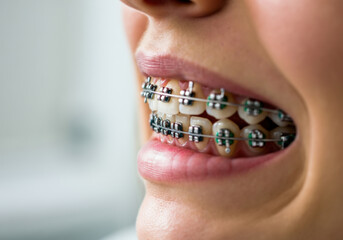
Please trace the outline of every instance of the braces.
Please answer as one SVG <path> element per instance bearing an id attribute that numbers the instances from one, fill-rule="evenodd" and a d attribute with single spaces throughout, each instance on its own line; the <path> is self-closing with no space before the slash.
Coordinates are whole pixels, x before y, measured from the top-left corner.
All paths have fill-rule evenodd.
<path id="1" fill-rule="evenodd" d="M 251 132 L 251 138 L 232 137 L 230 129 L 221 129 L 217 132 L 216 136 L 210 135 L 202 134 L 202 130 L 201 126 L 190 126 L 188 132 L 182 130 L 182 123 L 172 123 L 168 120 L 163 120 L 155 114 L 151 113 L 149 123 L 151 128 L 157 133 L 161 133 L 166 136 L 170 135 L 174 138 L 178 139 L 184 137 L 184 135 L 189 135 L 189 140 L 193 142 L 201 142 L 204 138 L 208 138 L 213 139 L 221 146 L 226 146 L 225 152 L 230 153 L 230 145 L 232 145 L 234 141 L 248 141 L 251 147 L 264 147 L 266 142 L 274 142 L 281 146 L 282 149 L 284 149 L 292 143 L 295 138 L 295 134 L 282 133 L 279 139 L 261 139 L 261 134 L 263 134 L 259 130 Z M 164 123 L 164 122 L 168 121 L 169 125 Z M 166 125 L 171 126 L 166 128 Z"/>
<path id="2" fill-rule="evenodd" d="M 157 87 L 156 85 L 151 84 L 152 77 L 147 77 L 145 83 L 143 83 L 142 88 L 141 96 L 145 98 L 144 101 L 146 103 L 148 99 L 152 99 L 156 93 L 160 101 L 168 102 L 172 98 L 178 98 L 180 104 L 188 105 L 192 105 L 193 101 L 201 102 L 205 102 L 209 106 L 217 109 L 221 109 L 225 106 L 243 107 L 250 112 L 255 115 L 258 111 L 263 111 L 278 115 L 281 121 L 293 122 L 292 118 L 280 109 L 272 109 L 263 107 L 263 104 L 258 101 L 253 100 L 244 104 L 234 103 L 226 100 L 224 94 L 226 89 L 220 88 L 220 94 L 216 95 L 212 93 L 207 99 L 199 98 L 194 97 L 193 87 L 194 85 L 193 81 L 189 81 L 189 88 L 186 90 L 181 90 L 181 95 L 172 94 L 172 90 L 168 88 L 161 88 L 161 92 L 156 91 Z M 217 100 L 218 98 L 223 100 Z"/>

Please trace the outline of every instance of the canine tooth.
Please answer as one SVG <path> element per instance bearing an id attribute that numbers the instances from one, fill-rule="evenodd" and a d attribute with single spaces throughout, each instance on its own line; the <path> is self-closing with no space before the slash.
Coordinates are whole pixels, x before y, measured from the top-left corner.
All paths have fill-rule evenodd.
<path id="1" fill-rule="evenodd" d="M 266 144 L 266 142 L 260 141 L 258 140 L 270 138 L 269 137 L 269 134 L 267 130 L 262 127 L 262 126 L 258 124 L 256 125 L 250 125 L 242 129 L 241 134 L 242 137 L 244 138 L 248 138 L 251 140 L 245 142 L 249 147 L 250 150 L 255 153 L 260 153 L 264 151 Z"/>
<path id="2" fill-rule="evenodd" d="M 154 113 L 150 115 L 150 123 L 151 127 L 156 133 L 160 133 L 162 129 L 161 129 L 163 118 L 162 120 L 162 116 L 161 113 Z"/>
<path id="3" fill-rule="evenodd" d="M 167 114 L 172 114 L 174 115 L 179 113 L 179 103 L 177 98 L 172 97 L 168 97 L 162 94 L 157 94 L 158 106 L 158 111 Z M 180 87 L 178 81 L 174 80 L 170 80 L 166 86 L 164 87 L 166 88 L 161 88 L 160 87 L 159 92 L 163 92 L 164 90 L 169 89 L 171 90 L 170 94 L 178 94 L 180 91 Z"/>
<path id="4" fill-rule="evenodd" d="M 259 101 L 246 98 L 248 99 L 243 100 L 242 103 L 242 104 L 246 106 L 240 106 L 238 109 L 238 113 L 240 117 L 241 118 L 246 122 L 249 124 L 256 124 L 262 121 L 266 118 L 267 114 L 266 112 L 260 109 L 259 108 L 259 107 L 263 107 L 263 104 Z"/>
<path id="5" fill-rule="evenodd" d="M 283 111 L 279 110 L 277 114 L 275 113 L 269 113 L 269 118 L 273 120 L 274 123 L 281 127 L 286 127 L 286 126 L 294 124 L 292 119 L 285 113 Z"/>
<path id="6" fill-rule="evenodd" d="M 199 133 L 205 135 L 211 135 L 212 128 L 212 124 L 210 120 L 205 118 L 197 117 L 191 117 L 190 122 L 189 132 L 192 133 Z M 189 141 L 193 141 L 194 142 L 197 149 L 202 150 L 207 146 L 209 139 L 210 138 L 204 138 L 202 137 L 198 138 L 197 136 L 193 135 L 189 135 Z"/>
<path id="7" fill-rule="evenodd" d="M 175 115 L 175 120 L 172 124 L 172 130 L 177 130 L 185 132 L 187 132 L 189 128 L 190 118 L 190 117 L 186 115 L 178 114 L 179 115 Z M 172 131 L 171 136 L 179 140 L 177 141 L 182 145 L 188 141 L 188 135 L 177 133 Z"/>
<path id="8" fill-rule="evenodd" d="M 208 102 L 206 105 L 206 110 L 207 114 L 212 116 L 216 118 L 217 119 L 224 119 L 230 117 L 237 111 L 237 107 L 221 104 Z M 234 98 L 232 94 L 218 91 L 215 90 L 209 95 L 207 99 L 210 100 L 222 101 L 227 102 L 234 102 Z"/>
<path id="9" fill-rule="evenodd" d="M 187 100 L 185 99 L 180 98 L 179 101 L 179 109 L 180 113 L 191 115 L 199 115 L 203 113 L 205 111 L 206 107 L 206 103 L 202 102 L 195 101 L 191 102 L 190 100 L 191 104 L 187 105 Z M 194 83 L 192 90 L 192 91 L 195 94 L 191 97 L 201 98 L 204 98 L 204 95 L 201 87 L 198 83 Z M 190 91 L 190 89 L 185 89 L 187 90 L 182 90 L 180 91 L 180 95 L 187 96 L 188 93 L 191 93 L 191 92 L 186 93 L 188 92 L 186 91 Z"/>
<path id="10" fill-rule="evenodd" d="M 157 93 L 156 95 L 155 93 L 152 99 L 148 99 L 148 101 L 149 107 L 151 111 L 157 111 L 158 109 Z M 154 81 L 156 82 L 154 83 L 153 84 L 157 86 L 155 91 L 158 91 L 160 88 L 161 80 L 159 79 Z"/>
<path id="11" fill-rule="evenodd" d="M 289 126 L 287 127 L 278 127 L 274 129 L 270 132 L 270 136 L 274 139 L 280 139 L 280 141 L 273 142 L 280 148 L 285 148 L 289 146 L 294 140 L 296 136 L 296 131 L 295 127 Z M 283 139 L 284 141 L 281 140 Z"/>
<path id="12" fill-rule="evenodd" d="M 214 123 L 212 131 L 214 136 L 219 137 L 222 135 L 226 136 L 225 135 L 225 133 L 228 132 L 230 137 L 239 137 L 240 133 L 240 130 L 238 126 L 232 121 L 228 119 L 223 119 Z M 215 141 L 216 147 L 220 155 L 228 157 L 233 155 L 236 149 L 237 141 L 234 140 L 224 140 L 216 137 Z M 229 141 L 229 152 L 226 145 L 228 141 Z"/>

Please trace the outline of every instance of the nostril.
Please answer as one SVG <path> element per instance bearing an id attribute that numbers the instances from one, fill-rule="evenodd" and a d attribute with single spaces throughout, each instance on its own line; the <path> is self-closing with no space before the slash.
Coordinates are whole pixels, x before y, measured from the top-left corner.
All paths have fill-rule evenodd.
<path id="1" fill-rule="evenodd" d="M 148 4 L 155 5 L 170 3 L 179 4 L 189 4 L 193 3 L 192 0 L 144 0 L 144 2 Z"/>
<path id="2" fill-rule="evenodd" d="M 170 15 L 176 15 L 184 17 L 205 17 L 213 14 L 221 10 L 225 4 L 227 0 L 120 0 L 126 2 L 131 3 L 130 5 L 139 10 L 153 17 L 164 17 Z"/>
<path id="3" fill-rule="evenodd" d="M 178 0 L 179 3 L 185 4 L 189 4 L 194 3 L 190 0 Z"/>

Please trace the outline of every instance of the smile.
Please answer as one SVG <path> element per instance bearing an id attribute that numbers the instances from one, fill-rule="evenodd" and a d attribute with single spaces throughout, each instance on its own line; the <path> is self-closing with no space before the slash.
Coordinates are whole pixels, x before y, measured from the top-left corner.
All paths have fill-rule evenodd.
<path id="1" fill-rule="evenodd" d="M 152 139 L 141 151 L 139 155 L 139 171 L 148 178 L 167 176 L 174 178 L 179 174 L 189 177 L 194 169 L 203 168 L 202 173 L 197 173 L 192 177 L 199 178 L 212 175 L 208 173 L 215 171 L 215 177 L 236 165 L 238 169 L 248 169 L 281 154 L 292 145 L 297 136 L 296 128 L 292 117 L 282 110 L 251 96 L 245 96 L 229 91 L 225 88 L 212 88 L 191 80 L 183 80 L 154 76 L 147 76 L 142 86 L 141 95 L 151 110 L 150 118 L 148 124 L 154 132 Z M 211 161 L 221 163 L 211 168 Z M 189 163 L 189 156 L 192 156 L 192 164 Z M 223 169 L 218 169 L 218 166 L 223 166 Z M 154 173 L 159 172 L 155 177 Z"/>

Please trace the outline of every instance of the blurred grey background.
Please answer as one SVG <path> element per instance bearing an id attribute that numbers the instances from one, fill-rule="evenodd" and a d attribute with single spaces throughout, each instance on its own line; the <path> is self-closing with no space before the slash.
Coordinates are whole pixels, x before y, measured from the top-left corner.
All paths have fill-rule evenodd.
<path id="1" fill-rule="evenodd" d="M 76 240 L 101 239 L 122 229 L 134 225 L 137 212 L 144 192 L 136 170 L 136 158 L 138 143 L 136 124 L 136 100 L 133 70 L 121 23 L 120 4 L 119 0 L 0 0 L 0 240 L 25 239 L 51 239 Z"/>

